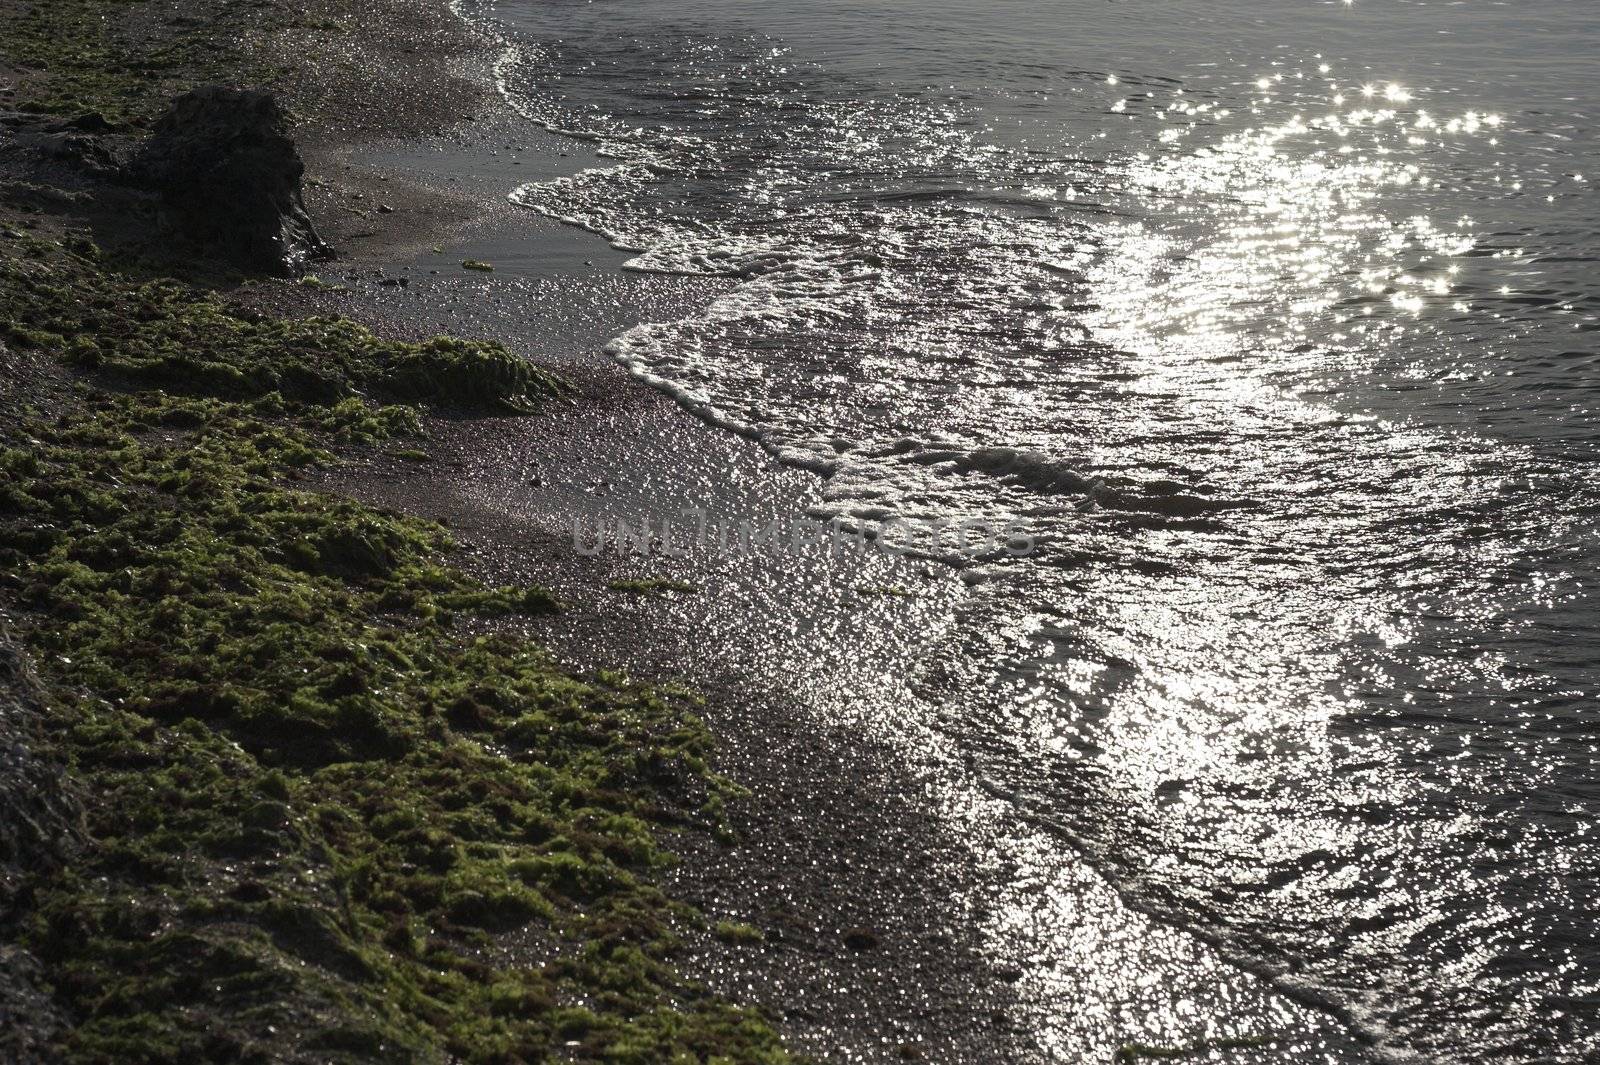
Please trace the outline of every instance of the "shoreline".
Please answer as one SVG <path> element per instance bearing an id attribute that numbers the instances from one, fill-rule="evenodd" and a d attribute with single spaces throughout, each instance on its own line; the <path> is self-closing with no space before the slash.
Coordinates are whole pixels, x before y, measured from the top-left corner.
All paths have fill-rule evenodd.
<path id="1" fill-rule="evenodd" d="M 709 589 L 682 596 L 619 594 L 612 582 L 659 576 L 666 560 L 580 559 L 565 534 L 565 519 L 640 511 L 655 494 L 698 490 L 724 511 L 758 520 L 801 514 L 820 486 L 813 474 L 778 465 L 754 443 L 703 424 L 602 353 L 604 342 L 636 321 L 691 313 L 724 287 L 724 281 L 622 272 L 625 258 L 601 238 L 504 202 L 514 185 L 591 163 L 582 145 L 533 126 L 508 112 L 409 145 L 384 137 L 365 147 L 342 146 L 333 158 L 365 188 L 384 187 L 383 176 L 432 174 L 427 191 L 466 189 L 485 209 L 438 252 L 423 249 L 408 263 L 368 241 L 341 282 L 351 292 L 292 291 L 294 313 L 350 312 L 402 337 L 440 329 L 498 339 L 537 356 L 579 386 L 577 405 L 521 423 L 430 424 L 434 461 L 421 468 L 382 461 L 330 471 L 334 488 L 393 508 L 444 518 L 468 545 L 468 567 L 492 580 L 537 580 L 577 604 L 557 624 L 537 626 L 531 634 L 577 667 L 620 663 L 646 678 L 687 678 L 708 700 L 703 712 L 751 799 L 731 805 L 740 847 L 700 847 L 674 874 L 675 883 L 709 910 L 774 935 L 762 958 L 705 956 L 700 975 L 729 994 L 757 987 L 756 1002 L 789 1013 L 780 1026 L 801 1052 L 837 1061 L 1028 1061 L 1036 1056 L 1028 1030 L 1010 1009 L 1016 982 L 1009 964 L 986 958 L 981 937 L 948 906 L 966 887 L 951 871 L 969 862 L 960 842 L 904 796 L 893 752 L 870 746 L 848 727 L 822 724 L 804 705 L 753 683 L 761 648 L 734 670 L 692 642 L 711 638 L 688 624 L 683 611 L 700 609 Z M 849 601 L 855 586 L 892 584 L 880 558 L 863 574 L 827 574 L 840 601 L 898 631 L 905 603 L 894 596 L 869 596 L 864 610 Z M 549 298 L 571 300 L 552 332 L 518 313 Z M 770 597 L 723 619 L 729 629 L 778 611 Z M 534 165 L 532 149 L 510 165 L 502 145 L 541 143 L 558 154 Z M 707 558 L 691 560 L 677 579 L 705 583 Z M 480 277 L 459 270 L 461 259 L 491 262 L 496 272 Z M 403 290 L 366 271 L 382 266 L 386 278 L 408 277 Z M 610 317 L 584 314 L 585 301 L 597 302 Z M 529 487 L 524 468 L 539 471 L 542 487 Z M 901 565 L 922 580 L 925 566 Z M 417 253 L 422 241 L 392 246 Z"/>
<path id="2" fill-rule="evenodd" d="M 908 676 L 901 636 L 942 618 L 959 591 L 952 575 L 876 557 L 843 569 L 813 558 L 772 579 L 755 564 L 723 574 L 717 559 L 583 560 L 562 537 L 565 521 L 602 514 L 633 516 L 657 500 L 698 492 L 730 516 L 798 515 L 820 484 L 810 473 L 779 467 L 755 444 L 702 424 L 597 350 L 623 323 L 690 312 L 722 283 L 620 272 L 622 257 L 600 239 L 506 203 L 503 182 L 579 165 L 584 147 L 517 119 L 481 74 L 491 66 L 475 28 L 449 29 L 443 0 L 407 0 L 376 40 L 362 39 L 324 82 L 303 73 L 298 92 L 323 104 L 301 127 L 311 213 L 342 257 L 317 271 L 322 284 L 246 283 L 229 300 L 272 315 L 340 314 L 365 322 L 386 338 L 417 339 L 442 333 L 495 340 L 567 376 L 577 393 L 528 418 L 427 417 L 426 464 L 381 448 L 353 448 L 312 483 L 367 504 L 447 521 L 462 549 L 454 563 L 486 584 L 548 587 L 571 605 L 561 616 L 511 621 L 517 633 L 549 646 L 573 672 L 617 665 L 648 681 L 688 678 L 707 695 L 699 711 L 718 738 L 724 764 L 750 794 L 729 799 L 732 848 L 707 835 L 671 841 L 685 860 L 661 881 L 710 918 L 692 937 L 686 972 L 726 998 L 764 1007 L 793 1049 L 829 1060 L 1031 1061 L 1047 1057 L 1034 1038 L 1041 993 L 1024 961 L 994 952 L 991 905 L 1006 877 L 1005 857 L 978 853 L 942 804 L 973 802 L 941 774 L 944 763 L 911 764 L 870 717 L 909 693 L 894 686 L 870 690 L 880 676 Z M 309 20 L 355 25 L 362 4 L 327 0 Z M 677 581 L 695 590 L 648 595 L 612 586 L 625 581 Z M 786 679 L 832 655 L 803 696 L 784 692 Z M 1239 1049 L 1239 1061 L 1267 1060 L 1257 1043 L 1222 1041 L 1189 1050 Z M 993 799 L 980 814 L 991 825 L 1005 820 L 1007 804 Z M 869 593 L 867 589 L 913 585 L 913 597 Z M 495 264 L 483 277 L 461 269 L 464 259 Z M 1006 845 L 1025 850 L 1027 833 L 1019 829 Z"/>
<path id="3" fill-rule="evenodd" d="M 613 421 L 630 423 L 620 433 L 623 442 L 608 445 L 617 458 L 597 462 L 592 482 L 611 492 L 621 487 L 631 502 L 621 512 L 596 502 L 592 493 L 575 481 L 566 486 L 576 490 L 558 494 L 560 505 L 523 499 L 520 479 L 494 467 L 507 461 L 515 468 L 520 461 L 538 476 L 543 489 L 551 487 L 541 461 L 529 458 L 537 448 L 565 449 L 559 438 L 539 437 L 535 444 L 497 451 L 495 463 L 481 465 L 464 480 L 479 490 L 455 493 L 463 498 L 444 505 L 432 503 L 453 522 L 469 525 L 486 541 L 500 543 L 488 570 L 497 574 L 535 572 L 549 575 L 548 562 L 529 561 L 514 538 L 504 538 L 505 528 L 524 528 L 556 550 L 573 550 L 550 533 L 562 514 L 630 517 L 641 513 L 655 494 L 672 492 L 680 482 L 698 487 L 724 514 L 758 519 L 776 514 L 800 515 L 824 482 L 810 470 L 782 464 L 755 441 L 709 424 L 691 414 L 668 394 L 632 377 L 623 367 L 596 349 L 621 328 L 598 328 L 593 332 L 595 368 L 579 356 L 573 363 L 562 353 L 556 363 L 591 384 L 600 403 L 597 412 Z M 872 777 L 873 804 L 880 810 L 897 811 L 886 819 L 873 811 L 859 821 L 876 825 L 889 824 L 904 832 L 910 821 L 940 822 L 933 835 L 947 837 L 933 846 L 942 856 L 938 867 L 925 869 L 904 881 L 911 888 L 891 910 L 902 923 L 946 927 L 932 934 L 937 945 L 952 941 L 950 906 L 941 914 L 928 914 L 924 897 L 962 899 L 960 922 L 969 928 L 985 923 L 986 900 L 1005 894 L 1003 888 L 972 849 L 972 840 L 949 834 L 962 819 L 935 812 L 956 793 L 958 802 L 988 807 L 989 833 L 1015 834 L 1008 844 L 1022 851 L 1039 845 L 1026 837 L 1049 838 L 1069 852 L 1064 862 L 1082 871 L 1059 871 L 1065 881 L 1096 885 L 1089 892 L 1115 899 L 1118 913 L 1137 909 L 1096 873 L 1087 871 L 1088 862 L 1061 827 L 1017 814 L 1018 799 L 999 790 L 952 761 L 937 769 L 929 766 L 908 767 L 906 750 L 883 740 L 881 727 L 863 720 L 857 708 L 833 718 L 818 717 L 816 704 L 782 707 L 783 695 L 767 692 L 765 711 L 781 721 L 776 730 L 787 742 L 798 736 L 811 740 L 802 762 L 819 760 L 856 765 L 842 774 L 850 780 Z M 1226 1050 L 1238 1061 L 1285 1059 L 1319 1061 L 1323 1052 L 1340 1053 L 1339 1060 L 1366 1061 L 1376 1053 L 1358 1034 L 1353 1021 L 1320 995 L 1301 991 L 1278 980 L 1275 973 L 1257 971 L 1239 958 L 1220 963 L 1233 974 L 1221 978 L 1237 988 L 1261 987 L 1266 1001 L 1282 996 L 1302 1012 L 1292 1023 L 1298 1034 L 1277 1036 L 1210 1036 L 1182 1046 L 1133 1040 L 1119 1041 L 1111 1049 L 1132 1059 L 1145 1055 L 1195 1054 Z M 949 1029 L 935 1026 L 926 1045 L 935 1049 L 930 1058 L 941 1061 L 1056 1060 L 1037 1042 L 1035 1024 L 1044 996 L 1025 1006 L 1017 1006 L 1019 993 L 1029 980 L 1028 963 L 1000 957 L 993 942 L 969 936 L 976 953 L 989 955 L 979 966 L 989 991 L 978 1010 L 957 1006 L 974 1038 L 966 1046 L 948 1041 Z M 545 243 L 556 248 L 555 258 L 573 268 L 583 256 L 584 273 L 598 283 L 636 253 L 616 251 L 603 237 L 588 230 L 557 223 L 529 209 L 494 202 L 488 210 L 494 220 L 477 227 L 464 243 L 453 246 L 442 256 L 420 259 L 418 265 L 431 269 L 462 257 L 496 262 L 496 253 Z M 527 180 L 547 180 L 586 165 L 603 165 L 583 141 L 561 136 L 510 113 L 505 117 L 524 129 L 511 139 L 519 144 L 543 137 L 562 154 L 581 160 L 540 171 L 518 169 L 479 157 L 474 163 L 451 163 L 445 151 L 444 170 L 449 176 L 473 171 L 483 192 L 504 194 Z M 654 676 L 689 669 L 697 682 L 723 691 L 730 707 L 762 687 L 754 676 L 772 667 L 760 657 L 772 649 L 745 649 L 744 673 L 731 672 L 719 663 L 713 665 L 669 637 L 666 643 L 632 657 Z M 707 300 L 728 283 L 719 279 L 629 273 L 622 275 L 643 288 L 654 283 L 704 289 L 674 311 L 671 304 L 640 302 L 637 309 L 616 319 L 619 324 L 678 317 L 696 299 Z M 941 618 L 960 593 L 956 573 L 942 566 L 914 564 L 886 578 L 880 571 L 873 576 L 889 584 L 899 578 L 918 585 L 918 593 L 931 599 L 923 618 Z M 794 610 L 783 600 L 787 593 L 810 592 L 818 574 L 814 569 L 781 593 L 744 607 L 747 625 L 795 626 Z M 742 734 L 732 744 L 743 764 L 766 753 L 762 730 L 771 730 L 771 722 L 748 710 L 728 714 L 729 727 Z M 647 599 L 640 612 L 654 631 L 635 631 L 635 640 L 643 644 L 659 638 L 660 630 L 676 631 L 684 626 L 683 612 Z M 626 641 L 607 641 L 615 617 L 593 617 L 595 632 L 564 642 L 575 649 L 572 660 L 579 661 L 596 646 L 609 646 L 614 657 L 627 653 Z M 1142 920 L 1184 942 L 1181 953 L 1200 950 L 1196 961 L 1202 968 L 1218 963 L 1204 959 L 1219 949 L 1217 945 L 1180 926 L 1164 924 L 1157 915 L 1140 912 Z M 620 465 L 654 454 L 655 473 L 643 476 L 639 484 L 619 486 L 605 480 L 613 461 Z M 939 771 L 949 774 L 947 798 L 930 800 L 931 787 L 920 801 L 908 803 L 898 794 L 909 780 L 919 786 Z M 825 809 L 815 811 L 817 822 L 857 815 L 846 807 L 861 801 L 855 783 L 845 783 Z M 474 328 L 507 339 L 526 336 L 525 328 L 487 316 L 473 316 Z M 707 565 L 718 566 L 718 561 L 694 555 L 674 571 L 690 585 L 705 578 Z M 422 489 L 415 494 L 377 486 L 375 498 L 418 506 L 419 497 L 437 499 L 439 495 Z M 767 756 L 764 771 L 779 780 L 775 789 L 782 794 L 790 787 L 780 779 L 794 774 L 794 765 Z M 933 950 L 908 966 L 915 980 L 927 981 L 926 973 L 941 968 Z M 542 270 L 525 262 L 513 263 L 506 276 L 518 280 L 540 276 Z M 755 584 L 747 574 L 726 581 L 725 594 L 749 592 Z M 713 483 L 722 476 L 741 486 L 742 501 L 723 495 Z M 881 667 L 906 678 L 916 671 L 909 655 L 902 655 L 901 665 Z M 770 871 L 749 864 L 734 880 L 771 878 Z M 582 410 L 569 416 L 575 434 L 583 435 L 591 429 Z M 1010 1002 L 1018 1011 L 1017 1019 L 1006 1019 L 986 1003 Z M 805 1050 L 827 1056 L 827 1047 L 809 1035 L 801 1042 Z M 654 574 L 663 569 L 657 557 L 643 571 L 636 565 L 624 569 L 629 574 Z M 857 604 L 828 601 L 813 612 L 824 614 L 834 608 L 853 609 Z M 557 648 L 564 646 L 563 633 L 541 633 L 539 637 Z M 358 476 L 344 486 L 356 492 L 375 491 Z M 477 137 L 481 144 L 498 143 L 500 128 L 491 126 L 495 132 Z M 995 828 L 996 821 L 1020 817 L 1028 824 Z M 909 851 L 892 845 L 881 850 L 902 860 Z M 953 886 L 924 891 L 930 876 Z M 849 847 L 863 837 L 842 832 L 837 836 Z M 404 149 L 387 151 L 390 163 L 406 158 Z M 879 699 L 918 698 L 907 690 L 895 696 L 879 695 Z M 959 1003 L 972 993 L 943 996 Z M 619 414 L 610 410 L 614 402 L 628 408 Z M 602 585 L 613 571 L 604 569 L 606 577 L 593 580 Z M 471 130 L 480 136 L 485 131 L 475 122 Z M 768 486 L 751 491 L 749 486 L 766 481 Z M 929 594 L 925 589 L 943 584 L 944 589 Z M 680 477 L 678 467 L 687 465 L 690 472 Z M 861 1033 L 870 1043 L 870 1024 Z M 479 439 L 474 446 L 495 448 Z M 864 610 L 859 612 L 870 620 L 874 611 Z M 862 678 L 864 688 L 877 678 Z M 522 563 L 504 561 L 524 555 Z M 1259 1005 L 1240 1012 L 1243 1018 Z M 824 834 L 811 825 L 811 835 Z M 890 1057 L 906 1055 L 897 1048 Z M 763 1002 L 780 997 L 769 993 Z M 854 1060 L 847 1051 L 841 1060 Z M 1247 998 L 1258 992 L 1243 990 Z M 790 818 L 791 832 L 798 822 Z M 846 574 L 843 584 L 855 579 Z"/>
<path id="4" fill-rule="evenodd" d="M 685 974 L 729 998 L 765 1005 L 799 1049 L 837 1060 L 1012 1060 L 1004 1045 L 1026 1041 L 1004 1021 L 1009 984 L 995 978 L 970 933 L 944 931 L 943 893 L 930 895 L 941 855 L 954 846 L 908 812 L 887 817 L 861 797 L 871 787 L 891 801 L 895 783 L 887 765 L 851 751 L 847 735 L 821 743 L 795 708 L 753 701 L 730 681 L 701 711 L 729 733 L 747 732 L 749 754 L 772 751 L 774 733 L 808 754 L 804 774 L 782 757 L 743 777 L 755 799 L 733 800 L 732 833 L 760 831 L 762 818 L 786 820 L 781 856 L 718 844 L 712 836 L 672 839 L 688 859 L 668 882 L 679 897 L 698 903 L 708 918 L 681 931 L 695 940 Z M 367 321 L 383 336 L 489 335 L 484 322 L 446 307 L 406 310 L 380 298 L 400 294 L 374 278 L 403 253 L 510 220 L 526 228 L 533 215 L 480 195 L 404 181 L 398 171 L 343 165 L 359 145 L 424 133 L 429 122 L 355 108 L 361 130 L 301 123 L 311 178 L 307 199 L 324 235 L 347 255 L 322 273 L 371 274 L 372 292 L 360 292 L 358 280 L 308 285 L 251 282 L 228 292 L 228 304 L 275 316 L 333 312 Z M 568 668 L 587 675 L 601 662 L 628 665 L 649 677 L 675 677 L 682 648 L 656 635 L 668 599 L 610 591 L 610 572 L 566 573 L 562 593 L 613 600 L 581 608 L 533 635 L 563 651 Z M 594 351 L 591 332 L 555 361 L 578 384 L 578 398 L 559 429 L 544 429 L 543 447 L 559 439 L 577 462 L 593 426 L 637 416 L 691 425 L 667 398 L 638 384 Z M 69 1007 L 56 1031 L 41 1013 L 34 1026 L 40 1058 L 51 1059 L 66 1045 L 71 1060 L 103 1060 L 121 1053 L 169 1055 L 130 1035 L 86 1047 L 68 1036 L 80 1020 Z M 504 445 L 507 430 L 544 421 L 531 419 L 433 419 L 426 448 L 448 445 L 452 432 L 481 446 Z M 172 1055 L 251 1055 L 255 1033 L 222 1012 L 220 1044 L 175 1043 Z M 426 513 L 437 496 L 416 477 L 390 481 L 406 511 Z M 414 474 L 410 461 L 370 445 L 342 449 L 344 462 L 368 460 Z M 73 380 L 45 362 L 31 384 L 59 379 L 61 391 L 51 406 L 74 418 Z M 688 429 L 719 465 L 742 445 L 696 426 Z M 469 545 L 453 561 L 470 571 L 495 569 L 500 560 Z M 411 4 L 410 34 L 422 23 L 436 41 L 443 30 L 428 23 L 429 2 Z M 353 1034 L 337 1046 L 341 1059 L 369 1060 Z M 86 783 L 94 836 L 103 833 L 95 783 Z M 445 99 L 429 98 L 434 118 L 474 92 L 466 89 Z M 549 568 L 549 552 L 520 560 L 524 577 Z M 74 761 L 81 757 L 51 737 L 40 742 L 53 756 Z M 73 868 L 101 849 L 93 843 L 67 857 L 63 869 Z M 31 357 L 7 347 L 5 363 L 11 372 Z M 352 482 L 342 486 L 353 499 L 382 493 Z M 770 907 L 755 905 L 750 883 L 762 881 Z M 344 17 L 352 4 L 323 4 L 328 19 Z M 475 123 L 464 130 L 481 145 L 494 136 Z M 644 296 L 649 307 L 682 297 L 669 292 Z M 820 868 L 846 850 L 855 859 L 838 868 Z M 744 453 L 745 472 L 759 478 L 764 467 Z M 620 459 L 632 453 L 625 433 L 613 444 Z M 527 350 L 528 336 L 513 329 L 514 350 Z M 928 972 L 936 972 L 942 993 L 929 995 Z M 41 987 L 57 980 L 46 964 Z M 733 763 L 742 753 L 734 746 L 723 758 Z M 11 919 L 28 918 L 26 901 Z M 903 861 L 907 852 L 926 856 L 919 862 Z M 457 90 L 469 81 L 441 79 Z M 573 232 L 539 222 L 566 237 Z M 334 480 L 351 470 L 334 467 Z M 750 993 L 763 980 L 766 993 Z"/>

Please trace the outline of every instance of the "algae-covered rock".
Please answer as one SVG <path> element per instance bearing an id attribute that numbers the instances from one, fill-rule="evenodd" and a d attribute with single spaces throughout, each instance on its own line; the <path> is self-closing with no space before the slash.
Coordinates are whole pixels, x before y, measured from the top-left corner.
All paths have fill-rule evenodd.
<path id="1" fill-rule="evenodd" d="M 206 85 L 178 97 L 156 125 L 152 136 L 130 167 L 130 176 L 160 194 L 165 222 L 182 235 L 202 246 L 207 253 L 246 269 L 281 275 L 299 273 L 310 260 L 325 256 L 329 250 L 317 234 L 302 200 L 303 163 L 290 133 L 286 115 L 274 97 L 265 92 Z"/>

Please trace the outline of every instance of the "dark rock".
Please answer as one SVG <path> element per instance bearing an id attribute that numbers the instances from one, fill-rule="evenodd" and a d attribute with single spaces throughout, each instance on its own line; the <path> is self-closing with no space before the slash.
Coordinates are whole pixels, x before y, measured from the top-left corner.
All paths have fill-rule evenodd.
<path id="1" fill-rule="evenodd" d="M 97 133 L 101 134 L 113 132 L 116 127 L 102 114 L 98 112 L 87 112 L 61 124 L 64 128 L 89 133 Z"/>
<path id="2" fill-rule="evenodd" d="M 28 875 L 56 867 L 81 836 L 82 809 L 66 786 L 64 769 L 36 754 L 43 731 L 43 698 L 21 650 L 0 627 L 0 920 L 4 919 L 21 883 Z"/>
<path id="3" fill-rule="evenodd" d="M 860 952 L 876 949 L 880 942 L 878 935 L 873 930 L 866 928 L 850 928 L 843 933 L 843 939 L 845 946 L 851 950 Z"/>
<path id="4" fill-rule="evenodd" d="M 84 133 L 68 125 L 55 125 L 48 127 L 19 128 L 9 147 L 31 153 L 34 158 L 49 162 L 67 164 L 73 169 L 97 178 L 109 178 L 115 174 L 115 161 L 111 152 L 98 136 Z"/>
<path id="5" fill-rule="evenodd" d="M 62 1060 L 55 1046 L 66 1025 L 52 1001 L 37 960 L 32 954 L 10 944 L 0 943 L 0 1061 L 49 1065 Z"/>
<path id="6" fill-rule="evenodd" d="M 215 257 L 247 270 L 284 275 L 298 274 L 309 260 L 327 257 L 329 250 L 317 234 L 302 200 L 303 162 L 289 133 L 287 117 L 272 94 L 208 85 L 178 97 L 157 124 L 147 144 L 129 166 L 130 178 L 160 194 L 165 223 Z"/>

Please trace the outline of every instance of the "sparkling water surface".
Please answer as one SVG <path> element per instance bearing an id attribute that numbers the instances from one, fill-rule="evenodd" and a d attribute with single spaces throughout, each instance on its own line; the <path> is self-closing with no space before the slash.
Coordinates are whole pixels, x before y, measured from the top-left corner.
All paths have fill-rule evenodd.
<path id="1" fill-rule="evenodd" d="M 1058 2 L 502 0 L 481 5 L 511 36 L 501 75 L 514 101 L 549 127 L 595 141 L 615 164 L 517 191 L 518 201 L 637 249 L 636 268 L 727 275 L 740 283 L 697 318 L 637 327 L 612 344 L 617 358 L 690 408 L 827 477 L 821 513 L 871 528 L 892 517 L 1023 522 L 1038 538 L 1034 556 L 964 562 L 972 590 L 917 685 L 939 707 L 938 734 L 1024 809 L 1059 826 L 1131 899 L 1305 999 L 1330 1006 L 1389 1055 L 1432 1061 L 1587 1061 L 1600 1054 L 1600 856 L 1596 849 L 1600 658 L 1594 466 L 1600 410 L 1600 142 L 1600 6 L 1589 0 L 1429 3 L 1412 0 L 1062 0 Z"/>

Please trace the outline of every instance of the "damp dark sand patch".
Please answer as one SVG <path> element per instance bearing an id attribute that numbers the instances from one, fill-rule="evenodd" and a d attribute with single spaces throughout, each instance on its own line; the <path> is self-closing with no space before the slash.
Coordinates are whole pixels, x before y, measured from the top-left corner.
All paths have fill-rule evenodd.
<path id="1" fill-rule="evenodd" d="M 696 586 L 688 582 L 670 578 L 652 577 L 622 578 L 611 580 L 607 586 L 610 590 L 625 593 L 647 595 L 663 595 L 671 593 L 694 594 L 699 590 Z"/>
<path id="2" fill-rule="evenodd" d="M 42 669 L 54 746 L 86 800 L 87 849 L 67 870 L 39 878 L 17 930 L 71 1024 L 56 1047 L 73 1061 L 582 1060 L 784 1060 L 769 1024 L 681 978 L 681 939 L 705 921 L 656 887 L 675 834 L 716 836 L 731 785 L 711 768 L 711 742 L 688 692 L 602 672 L 576 677 L 527 641 L 495 631 L 493 616 L 550 613 L 556 601 L 537 587 L 487 587 L 453 566 L 451 536 L 441 525 L 307 489 L 302 478 L 355 441 L 413 437 L 417 412 L 355 394 L 419 352 L 344 326 L 237 318 L 202 294 L 120 280 L 77 256 L 4 257 L 0 293 L 13 344 L 46 350 L 83 366 L 55 410 L 7 422 L 0 460 L 0 536 L 7 575 L 0 594 Z M 536 402 L 554 386 L 493 369 L 504 349 L 470 346 L 462 403 L 492 408 Z M 324 389 L 295 389 L 293 368 L 312 357 L 342 372 Z M 164 341 L 203 356 L 211 371 L 180 373 L 162 354 Z M 98 355 L 73 350 L 76 335 L 95 335 Z"/>

